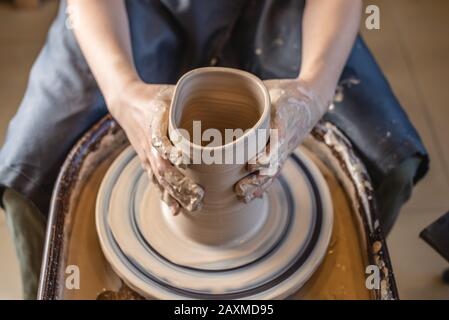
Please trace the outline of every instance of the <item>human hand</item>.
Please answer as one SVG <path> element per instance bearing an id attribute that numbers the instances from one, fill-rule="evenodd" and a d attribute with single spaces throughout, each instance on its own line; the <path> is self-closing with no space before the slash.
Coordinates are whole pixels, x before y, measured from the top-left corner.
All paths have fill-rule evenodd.
<path id="1" fill-rule="evenodd" d="M 168 120 L 168 113 L 174 89 L 173 85 L 158 85 L 146 84 L 140 81 L 136 81 L 126 87 L 117 97 L 107 102 L 110 112 L 124 130 L 131 144 L 135 150 L 141 162 L 144 169 L 160 189 L 162 193 L 162 198 L 168 205 L 174 214 L 179 213 L 181 207 L 189 211 L 199 210 L 204 194 L 204 190 L 192 180 L 181 173 L 178 169 L 182 164 L 182 153 L 173 146 L 167 136 Z"/>
<path id="2" fill-rule="evenodd" d="M 310 132 L 327 110 L 329 103 L 326 103 L 320 94 L 313 89 L 313 85 L 305 81 L 298 79 L 285 79 L 281 80 L 268 80 L 264 82 L 269 91 L 271 102 L 271 121 L 270 128 L 275 130 L 274 135 L 270 133 L 270 141 L 265 149 L 247 164 L 247 169 L 251 174 L 240 180 L 235 187 L 235 191 L 239 199 L 245 202 L 249 202 L 257 197 L 261 197 L 278 175 L 283 165 L 290 155 Z"/>

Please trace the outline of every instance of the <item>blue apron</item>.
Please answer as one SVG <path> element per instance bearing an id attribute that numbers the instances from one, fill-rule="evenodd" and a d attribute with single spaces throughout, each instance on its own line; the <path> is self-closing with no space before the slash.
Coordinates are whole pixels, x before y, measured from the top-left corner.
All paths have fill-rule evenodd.
<path id="1" fill-rule="evenodd" d="M 134 59 L 141 78 L 148 83 L 175 83 L 182 74 L 194 68 L 213 65 L 238 68 L 251 72 L 263 79 L 297 77 L 300 67 L 303 0 L 236 0 L 130 0 L 126 2 L 129 19 Z M 54 183 L 65 157 L 78 138 L 107 112 L 104 101 L 68 24 L 65 1 L 61 1 L 59 12 L 49 32 L 46 43 L 32 69 L 26 93 L 19 109 L 9 126 L 5 143 L 0 152 L 0 186 L 14 189 L 32 200 L 43 213 L 47 213 Z M 392 92 L 390 87 L 362 39 L 358 37 L 342 74 L 339 89 L 339 97 L 334 109 L 324 117 L 345 132 L 352 142 L 358 154 L 364 161 L 373 180 L 381 217 L 395 216 L 403 202 L 408 198 L 413 184 L 423 177 L 428 167 L 427 153 L 418 135 Z M 413 166 L 408 165 L 407 170 L 399 170 L 410 159 L 414 159 Z M 397 172 L 402 172 L 398 181 Z M 393 202 L 397 205 L 383 205 Z"/>

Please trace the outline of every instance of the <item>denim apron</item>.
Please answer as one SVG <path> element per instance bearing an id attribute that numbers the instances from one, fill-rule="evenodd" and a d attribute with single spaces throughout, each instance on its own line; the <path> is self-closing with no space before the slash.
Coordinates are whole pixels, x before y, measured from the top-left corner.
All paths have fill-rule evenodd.
<path id="1" fill-rule="evenodd" d="M 305 0 L 130 0 L 126 2 L 129 19 L 134 59 L 139 74 L 144 81 L 150 83 L 176 83 L 180 76 L 191 69 L 206 66 L 222 66 L 243 69 L 265 79 L 297 77 L 300 68 L 302 16 Z M 60 168 L 68 152 L 80 136 L 107 112 L 103 98 L 81 52 L 68 22 L 66 1 L 61 1 L 59 12 L 49 31 L 46 43 L 32 69 L 26 93 L 18 111 L 9 126 L 5 142 L 0 152 L 0 185 L 15 190 L 34 202 L 43 213 L 47 213 L 54 183 Z M 357 153 L 364 160 L 373 181 L 382 220 L 387 221 L 398 212 L 401 205 L 409 197 L 412 187 L 427 172 L 428 160 L 426 150 L 404 111 L 399 104 L 386 80 L 362 39 L 358 37 L 342 74 L 334 107 L 324 118 L 339 127 L 351 140 Z"/>

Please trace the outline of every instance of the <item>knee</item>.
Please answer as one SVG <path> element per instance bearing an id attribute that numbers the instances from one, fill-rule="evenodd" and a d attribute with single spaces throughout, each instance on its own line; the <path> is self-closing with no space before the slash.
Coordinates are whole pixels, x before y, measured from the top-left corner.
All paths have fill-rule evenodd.
<path id="1" fill-rule="evenodd" d="M 45 232 L 46 219 L 39 209 L 35 206 L 33 202 L 27 199 L 16 191 L 10 188 L 4 188 L 1 199 L 2 205 L 5 211 L 7 220 L 11 228 L 16 231 L 21 230 L 27 230 L 31 227 L 41 234 Z"/>
<path id="2" fill-rule="evenodd" d="M 391 171 L 380 186 L 376 192 L 379 216 L 380 223 L 386 235 L 388 234 L 396 220 L 402 206 L 411 196 L 416 174 L 421 163 L 422 159 L 418 157 L 412 157 L 407 159 Z"/>

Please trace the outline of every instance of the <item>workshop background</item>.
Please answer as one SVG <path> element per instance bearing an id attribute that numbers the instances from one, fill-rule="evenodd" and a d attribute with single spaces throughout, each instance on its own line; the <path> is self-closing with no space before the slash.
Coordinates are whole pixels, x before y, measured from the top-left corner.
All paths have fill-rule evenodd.
<path id="1" fill-rule="evenodd" d="M 361 31 L 412 121 L 417 128 L 430 154 L 431 166 L 429 174 L 415 189 L 411 199 L 404 207 L 396 224 L 387 240 L 401 299 L 449 299 L 449 285 L 442 282 L 442 272 L 449 268 L 449 264 L 418 237 L 420 231 L 449 210 L 449 41 L 449 0 L 374 0 L 365 2 L 365 6 L 372 4 L 378 5 L 380 9 L 380 30 L 365 30 L 363 18 Z M 58 0 L 0 0 L 0 144 L 2 144 L 9 121 L 15 113 L 24 93 L 30 69 L 45 40 L 47 30 L 57 10 Z M 21 299 L 21 286 L 18 266 L 12 241 L 6 225 L 4 214 L 0 209 L 0 299 Z"/>

